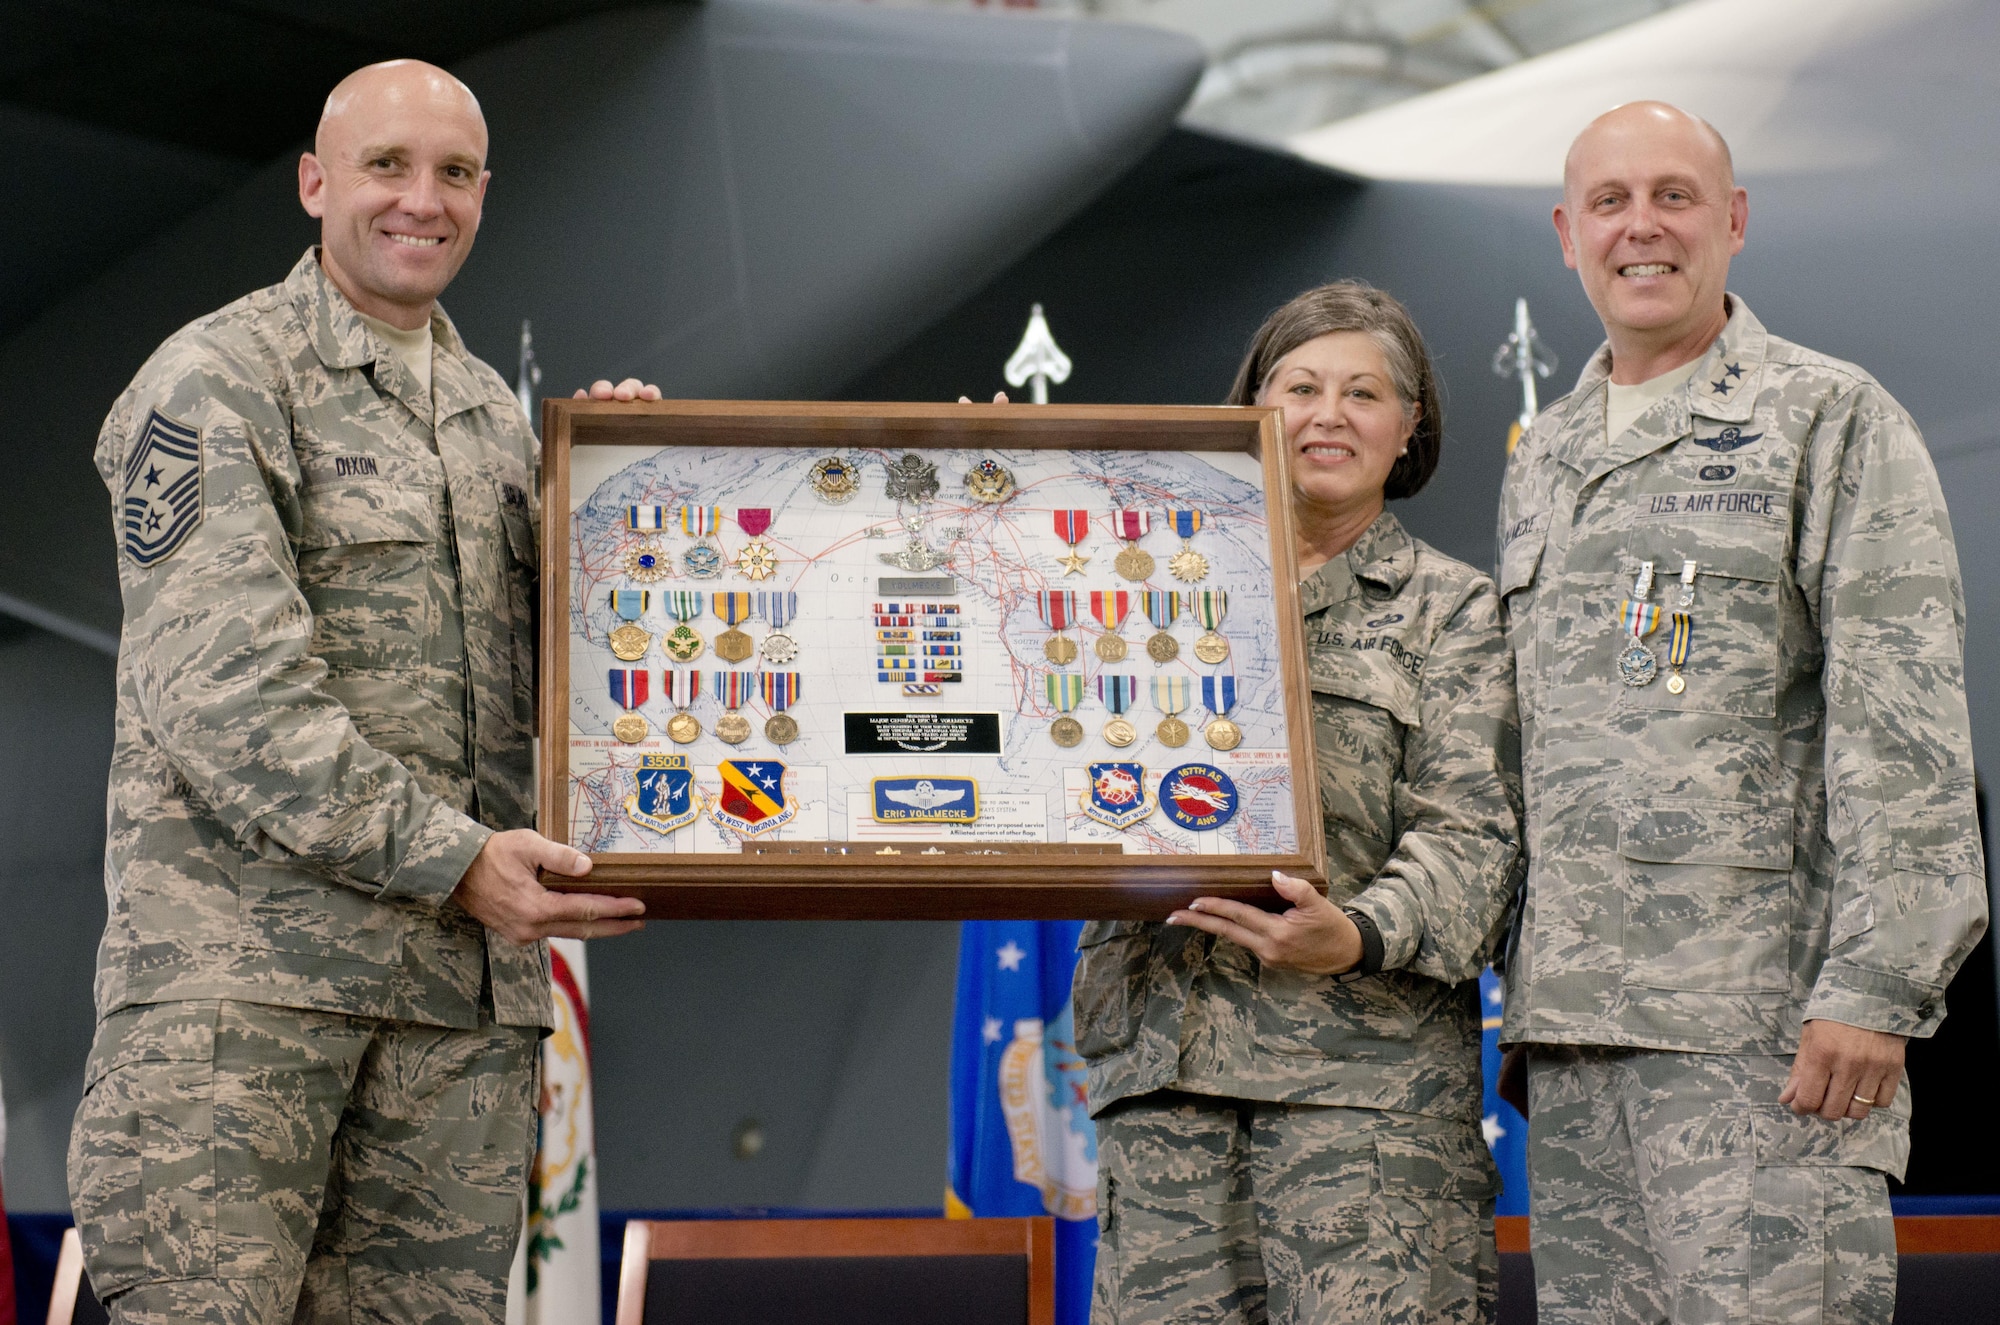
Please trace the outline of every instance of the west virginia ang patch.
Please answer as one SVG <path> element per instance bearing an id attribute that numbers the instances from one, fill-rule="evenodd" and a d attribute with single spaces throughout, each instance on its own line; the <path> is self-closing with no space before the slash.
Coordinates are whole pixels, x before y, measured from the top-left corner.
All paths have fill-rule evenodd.
<path id="1" fill-rule="evenodd" d="M 140 567 L 150 567 L 172 556 L 203 519 L 201 434 L 197 429 L 152 410 L 126 466 L 122 496 L 123 546 L 128 556 Z"/>

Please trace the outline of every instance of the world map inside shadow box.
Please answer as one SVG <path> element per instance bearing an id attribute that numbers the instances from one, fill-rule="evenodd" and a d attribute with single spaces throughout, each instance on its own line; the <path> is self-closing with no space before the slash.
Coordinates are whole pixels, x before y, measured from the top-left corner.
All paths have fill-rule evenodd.
<path id="1" fill-rule="evenodd" d="M 656 918 L 1159 918 L 1201 894 L 1282 906 L 1268 879 L 1275 868 L 1324 884 L 1323 849 L 1279 414 L 1270 409 L 661 401 L 624 403 L 560 399 L 544 402 L 540 666 L 540 831 L 594 857 L 587 882 L 548 875 L 551 886 L 644 897 Z"/>

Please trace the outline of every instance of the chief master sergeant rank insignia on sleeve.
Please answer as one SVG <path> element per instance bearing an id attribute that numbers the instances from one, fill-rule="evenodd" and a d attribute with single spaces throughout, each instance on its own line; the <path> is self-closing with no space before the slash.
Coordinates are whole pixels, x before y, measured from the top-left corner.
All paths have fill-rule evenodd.
<path id="1" fill-rule="evenodd" d="M 171 557 L 200 523 L 203 513 L 201 437 L 198 430 L 153 410 L 125 468 L 122 496 L 123 546 L 136 565 L 149 567 Z"/>

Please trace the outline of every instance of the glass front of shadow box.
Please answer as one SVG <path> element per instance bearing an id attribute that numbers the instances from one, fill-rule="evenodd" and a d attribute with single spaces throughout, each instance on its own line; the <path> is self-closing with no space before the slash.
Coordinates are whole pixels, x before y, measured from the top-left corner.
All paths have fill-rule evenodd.
<path id="1" fill-rule="evenodd" d="M 735 853 L 744 842 L 1107 844 L 1142 854 L 1283 854 L 1298 850 L 1262 466 L 1246 452 L 1117 450 L 900 450 L 580 445 L 571 450 L 569 534 L 569 842 L 590 853 Z"/>

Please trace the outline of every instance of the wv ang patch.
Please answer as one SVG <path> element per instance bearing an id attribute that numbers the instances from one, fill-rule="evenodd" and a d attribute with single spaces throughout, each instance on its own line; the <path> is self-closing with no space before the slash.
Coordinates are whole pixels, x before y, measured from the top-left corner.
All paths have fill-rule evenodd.
<path id="1" fill-rule="evenodd" d="M 200 523 L 203 513 L 201 436 L 198 430 L 155 411 L 149 413 L 144 430 L 126 465 L 122 495 L 123 546 L 128 556 L 140 567 L 150 567 L 172 556 Z"/>

